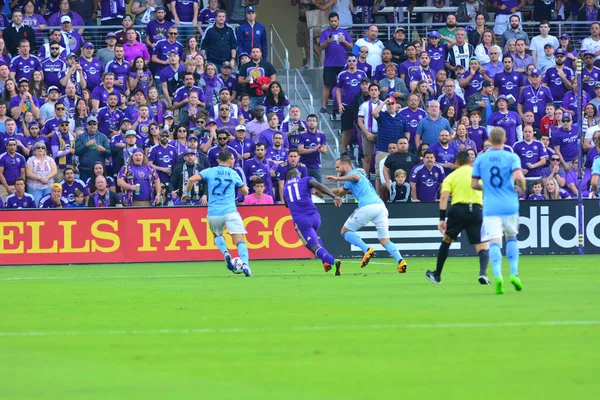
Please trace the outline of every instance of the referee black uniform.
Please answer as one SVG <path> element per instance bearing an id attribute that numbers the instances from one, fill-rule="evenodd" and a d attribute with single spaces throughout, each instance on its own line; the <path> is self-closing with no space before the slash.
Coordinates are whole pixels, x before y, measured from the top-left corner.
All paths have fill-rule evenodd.
<path id="1" fill-rule="evenodd" d="M 446 223 L 443 240 L 438 254 L 436 271 L 427 271 L 426 276 L 432 283 L 441 283 L 441 273 L 450 248 L 450 244 L 457 239 L 458 235 L 464 230 L 467 234 L 470 244 L 475 245 L 480 259 L 480 271 L 479 282 L 483 284 L 489 284 L 486 273 L 489 258 L 487 247 L 481 240 L 482 212 L 482 191 L 471 189 L 472 175 L 472 168 L 468 163 L 468 153 L 460 151 L 456 157 L 460 167 L 445 178 L 442 184 L 442 198 L 440 202 L 440 229 L 443 229 L 443 223 Z M 450 195 L 452 199 L 450 209 L 446 212 L 447 200 Z M 461 165 L 459 157 L 464 160 L 465 164 Z"/>

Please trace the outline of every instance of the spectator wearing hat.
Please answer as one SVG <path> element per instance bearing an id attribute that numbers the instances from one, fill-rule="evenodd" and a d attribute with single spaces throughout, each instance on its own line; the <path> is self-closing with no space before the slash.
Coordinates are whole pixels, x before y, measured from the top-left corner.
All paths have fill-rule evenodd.
<path id="1" fill-rule="evenodd" d="M 267 32 L 264 25 L 256 21 L 256 10 L 254 6 L 250 5 L 246 7 L 246 21 L 239 25 L 236 33 L 238 44 L 238 53 L 246 52 L 249 53 L 253 47 L 260 47 L 264 58 L 268 58 Z"/>
<path id="2" fill-rule="evenodd" d="M 162 40 L 166 40 L 168 37 L 168 30 L 173 24 L 170 20 L 166 19 L 166 8 L 163 6 L 156 6 L 154 13 L 156 18 L 147 23 L 146 30 L 146 37 L 145 41 L 147 46 L 152 50 L 155 48 L 156 43 Z M 133 4 L 145 2 L 147 7 L 152 0 L 143 0 L 134 2 Z M 153 0 L 157 3 L 163 0 Z M 139 24 L 136 16 L 136 25 Z M 132 4 L 132 13 L 134 8 Z M 144 8 L 144 5 L 140 6 Z"/>
<path id="3" fill-rule="evenodd" d="M 41 133 L 45 137 L 49 139 L 58 132 L 59 124 L 63 121 L 69 122 L 68 118 L 68 114 L 66 111 L 66 105 L 59 100 L 54 104 L 54 112 L 53 117 L 45 120 Z"/>
<path id="4" fill-rule="evenodd" d="M 171 178 L 171 183 L 170 187 L 172 200 L 174 206 L 192 205 L 197 206 L 201 205 L 205 206 L 207 203 L 207 196 L 206 191 L 207 187 L 202 180 L 195 182 L 191 190 L 191 194 L 188 200 L 184 202 L 180 199 L 185 192 L 185 188 L 191 176 L 198 174 L 204 169 L 208 168 L 208 164 L 204 165 L 203 163 L 198 161 L 198 153 L 192 148 L 187 148 L 181 156 L 183 158 L 183 162 L 177 164 L 174 169 Z M 198 139 L 194 136 L 196 143 Z"/>
<path id="5" fill-rule="evenodd" d="M 50 119 L 54 117 L 54 107 L 58 100 L 60 96 L 60 92 L 57 86 L 50 86 L 47 90 L 47 97 L 45 102 L 40 108 L 40 115 L 39 120 L 42 126 L 45 122 L 45 121 Z"/>
<path id="6" fill-rule="evenodd" d="M 63 189 L 61 183 L 53 183 L 49 193 L 40 198 L 38 208 L 47 209 L 51 209 L 55 208 L 62 209 L 68 207 L 68 200 L 62 196 Z"/>
<path id="7" fill-rule="evenodd" d="M 495 101 L 495 107 L 497 110 L 490 115 L 487 122 L 487 129 L 489 133 L 493 127 L 500 127 L 504 129 L 506 133 L 506 139 L 505 144 L 512 147 L 516 142 L 523 139 L 522 125 L 523 123 L 518 113 L 514 111 L 509 111 L 508 107 L 515 101 L 515 99 L 501 94 Z"/>
<path id="8" fill-rule="evenodd" d="M 464 99 L 468 102 L 470 97 L 480 91 L 482 87 L 483 82 L 489 82 L 482 73 L 483 71 L 477 58 L 473 57 L 470 60 L 468 70 L 463 73 L 459 78 L 459 84 L 464 91 Z"/>
<path id="9" fill-rule="evenodd" d="M 155 168 L 148 161 L 141 148 L 135 148 L 127 162 L 120 170 L 117 177 L 117 185 L 121 188 L 123 195 L 123 202 L 124 206 L 129 207 L 133 206 L 148 207 L 157 204 L 162 203 L 161 194 L 161 183 Z"/>
<path id="10" fill-rule="evenodd" d="M 195 162 L 198 163 L 201 169 L 209 168 L 210 166 L 206 152 L 204 152 L 200 146 L 200 142 L 204 142 L 204 144 L 208 144 L 207 151 L 212 145 L 212 140 L 215 137 L 207 137 L 207 130 L 203 131 L 204 136 L 201 140 L 199 137 L 193 134 L 189 135 L 187 139 L 187 146 L 183 153 L 178 156 L 175 167 L 174 172 L 185 160 L 185 152 L 189 149 L 193 150 L 195 155 Z M 172 189 L 175 190 L 177 185 L 171 185 Z M 173 181 L 171 177 L 171 184 Z"/>
<path id="11" fill-rule="evenodd" d="M 536 68 L 540 71 L 543 76 L 548 69 L 556 66 L 554 55 L 554 47 L 549 43 L 544 45 L 543 54 L 538 56 L 537 59 Z"/>
<path id="12" fill-rule="evenodd" d="M 572 87 L 571 82 L 575 75 L 574 71 L 565 65 L 566 56 L 567 52 L 563 48 L 558 48 L 554 53 L 554 57 L 555 65 L 547 69 L 544 74 L 542 81 L 549 89 L 554 99 L 559 102 Z"/>
<path id="13" fill-rule="evenodd" d="M 86 130 L 76 138 L 76 154 L 79 158 L 79 165 L 80 179 L 85 181 L 93 175 L 93 165 L 98 161 L 104 161 L 105 158 L 111 155 L 111 150 L 109 141 L 107 137 L 104 133 L 98 132 L 98 119 L 94 116 L 89 116 L 87 120 Z"/>
<path id="14" fill-rule="evenodd" d="M 384 43 L 384 47 L 390 50 L 392 54 L 392 61 L 399 65 L 407 59 L 406 50 L 408 43 L 406 40 L 406 35 L 404 27 L 399 27 L 394 31 L 394 35 L 392 39 Z"/>
<path id="15" fill-rule="evenodd" d="M 514 14 L 509 17 L 509 28 L 503 32 L 500 45 L 504 48 L 506 44 L 510 39 L 514 39 L 515 41 L 519 39 L 523 39 L 526 45 L 529 45 L 530 41 L 527 33 L 522 30 L 521 24 L 521 20 L 520 15 Z"/>
<path id="16" fill-rule="evenodd" d="M 115 172 L 119 171 L 133 153 L 134 149 L 143 147 L 143 142 L 137 135 L 136 131 L 131 129 L 131 122 L 128 118 L 124 118 L 121 120 L 120 133 L 112 138 L 110 142 L 111 146 L 112 159 Z"/>
<path id="17" fill-rule="evenodd" d="M 10 77 L 19 82 L 22 77 L 31 80 L 34 71 L 43 71 L 40 61 L 37 57 L 30 54 L 30 42 L 26 39 L 21 39 L 19 45 L 19 54 L 12 59 L 10 67 Z"/>
<path id="18" fill-rule="evenodd" d="M 235 149 L 240 156 L 241 165 L 240 165 L 243 169 L 245 161 L 254 156 L 254 151 L 255 142 L 247 138 L 247 131 L 244 125 L 239 124 L 235 128 L 235 138 L 229 142 L 229 145 Z"/>
<path id="19" fill-rule="evenodd" d="M 177 160 L 176 148 L 169 144 L 170 133 L 164 130 L 159 133 L 159 143 L 150 148 L 148 156 L 148 162 L 157 170 L 160 181 L 168 186 L 170 181 L 171 176 Z"/>
<path id="20" fill-rule="evenodd" d="M 74 165 L 75 157 L 75 138 L 72 132 L 69 121 L 63 118 L 58 125 L 58 132 L 50 138 L 51 151 L 57 166 L 57 173 L 56 180 L 58 181 L 62 180 L 65 168 Z"/>
<path id="21" fill-rule="evenodd" d="M 546 104 L 553 102 L 553 97 L 548 87 L 541 85 L 541 71 L 534 69 L 530 72 L 529 81 L 530 85 L 525 87 L 521 92 L 518 102 L 518 110 L 522 119 L 525 111 L 532 111 L 535 117 L 534 124 L 535 127 L 539 128 L 542 117 L 545 115 Z"/>
<path id="22" fill-rule="evenodd" d="M 78 53 L 80 49 L 84 43 L 84 41 L 80 33 L 73 29 L 72 21 L 70 16 L 65 15 L 60 18 L 61 33 L 62 37 L 60 43 L 67 51 L 67 53 Z"/>
<path id="23" fill-rule="evenodd" d="M 103 72 L 105 66 L 114 59 L 114 52 L 117 41 L 116 35 L 113 31 L 106 34 L 105 39 L 106 47 L 101 48 L 97 52 L 97 57 L 101 62 L 103 67 L 102 70 Z"/>
<path id="24" fill-rule="evenodd" d="M 38 119 L 40 115 L 39 104 L 38 99 L 31 95 L 29 88 L 29 80 L 25 77 L 21 77 L 18 83 L 18 95 L 12 98 L 10 101 L 11 116 L 16 120 L 22 120 L 24 112 L 31 111 L 35 119 Z"/>
<path id="25" fill-rule="evenodd" d="M 155 65 L 155 81 L 164 82 L 160 80 L 160 73 L 167 65 L 171 63 L 169 59 L 170 54 L 173 50 L 179 55 L 179 59 L 185 59 L 185 53 L 183 45 L 176 40 L 179 34 L 177 26 L 169 26 L 167 34 L 167 39 L 161 40 L 155 43 L 152 55 L 152 61 Z M 163 89 L 159 86 L 159 90 Z"/>
<path id="26" fill-rule="evenodd" d="M 484 80 L 481 85 L 481 89 L 468 97 L 467 104 L 467 109 L 468 113 L 475 111 L 479 111 L 481 115 L 481 124 L 485 126 L 488 125 L 488 120 L 494 111 L 494 107 L 496 100 L 493 94 L 494 87 L 492 83 L 486 80 Z"/>
<path id="27" fill-rule="evenodd" d="M 596 82 L 600 81 L 600 68 L 594 66 L 595 54 L 593 50 L 589 49 L 582 49 L 583 57 L 583 65 L 582 74 L 583 90 L 587 92 L 590 97 L 595 97 L 594 90 L 594 86 Z"/>
<path id="28" fill-rule="evenodd" d="M 594 98 L 590 100 L 589 104 L 591 104 L 595 106 L 599 112 L 600 114 L 600 81 L 594 84 L 595 97 Z"/>
<path id="29" fill-rule="evenodd" d="M 448 44 L 440 44 L 441 34 L 437 31 L 432 31 L 428 33 L 429 43 L 424 47 L 430 58 L 429 67 L 436 73 L 440 70 L 444 70 L 444 64 L 447 58 L 448 52 Z M 456 42 L 453 39 L 452 44 Z"/>
<path id="30" fill-rule="evenodd" d="M 101 62 L 98 58 L 94 58 L 94 50 L 95 48 L 94 44 L 90 42 L 86 42 L 83 47 L 79 61 L 83 72 L 84 72 L 87 88 L 91 92 L 102 83 L 102 75 L 103 67 Z"/>
<path id="31" fill-rule="evenodd" d="M 15 10 L 12 14 L 12 24 L 3 30 L 2 35 L 9 53 L 15 55 L 19 54 L 18 52 L 22 39 L 29 41 L 30 47 L 30 51 L 35 54 L 37 47 L 37 43 L 35 31 L 30 27 L 23 24 L 23 15 L 21 10 Z"/>
<path id="32" fill-rule="evenodd" d="M 72 83 L 75 87 L 75 92 L 78 96 L 82 96 L 82 90 L 87 88 L 86 78 L 80 63 L 79 58 L 76 53 L 70 53 L 67 59 L 67 69 L 61 78 L 60 83 L 63 88 L 67 88 L 66 87 L 68 83 Z"/>

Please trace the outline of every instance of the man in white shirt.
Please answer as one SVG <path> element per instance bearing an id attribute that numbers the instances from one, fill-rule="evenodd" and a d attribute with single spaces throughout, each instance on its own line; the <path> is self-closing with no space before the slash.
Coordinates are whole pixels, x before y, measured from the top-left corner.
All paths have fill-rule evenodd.
<path id="1" fill-rule="evenodd" d="M 600 60 L 600 22 L 593 22 L 590 27 L 590 32 L 591 36 L 587 37 L 588 38 L 583 39 L 581 47 L 582 49 L 586 49 L 592 51 L 595 55 L 595 61 Z"/>
<path id="2" fill-rule="evenodd" d="M 530 46 L 531 54 L 534 60 L 534 64 L 537 65 L 538 57 L 542 57 L 544 54 L 544 46 L 547 44 L 551 44 L 554 49 L 556 49 L 560 46 L 558 40 L 555 36 L 549 35 L 550 27 L 548 21 L 541 21 L 539 27 L 540 35 L 534 37 L 531 41 Z"/>
<path id="3" fill-rule="evenodd" d="M 366 46 L 369 51 L 367 58 L 367 62 L 372 66 L 372 70 L 374 71 L 376 67 L 382 63 L 382 53 L 384 48 L 384 44 L 378 39 L 378 27 L 375 25 L 371 25 L 369 28 L 365 37 L 357 40 L 354 45 L 353 52 L 358 58 L 360 46 Z"/>
<path id="4" fill-rule="evenodd" d="M 370 98 L 369 100 L 361 104 L 358 111 L 357 123 L 362 135 L 362 145 L 364 158 L 363 167 L 364 167 L 366 176 L 369 177 L 370 169 L 373 155 L 375 147 L 378 130 L 377 120 L 373 116 L 373 111 L 382 101 L 379 99 L 380 91 L 378 84 L 370 84 L 368 90 Z"/>

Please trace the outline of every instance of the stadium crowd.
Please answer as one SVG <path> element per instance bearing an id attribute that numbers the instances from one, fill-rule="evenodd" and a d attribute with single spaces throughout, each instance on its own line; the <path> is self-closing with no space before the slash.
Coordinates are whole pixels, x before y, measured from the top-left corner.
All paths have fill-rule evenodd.
<path id="1" fill-rule="evenodd" d="M 600 60 L 600 24 L 592 21 L 589 34 L 577 52 L 567 33 L 556 39 L 549 21 L 540 20 L 538 36 L 530 38 L 519 26 L 524 0 L 501 0 L 484 4 L 476 0 L 459 2 L 459 13 L 446 16 L 446 27 L 417 42 L 408 41 L 403 26 L 395 30 L 392 40 L 381 42 L 376 24 L 359 34 L 347 22 L 350 0 L 290 0 L 298 9 L 298 47 L 306 47 L 306 11 L 317 8 L 329 11 L 329 27 L 322 30 L 316 47 L 323 52 L 323 106 L 318 114 L 302 115 L 299 107 L 290 104 L 268 59 L 267 29 L 257 21 L 258 0 L 132 0 L 130 15 L 126 11 L 129 0 L 68 1 L 15 0 L 5 2 L 0 24 L 0 196 L 1 208 L 41 208 L 134 206 L 205 205 L 209 194 L 201 181 L 195 183 L 189 200 L 180 200 L 190 177 L 203 169 L 217 165 L 220 150 L 230 150 L 236 159 L 235 169 L 251 190 L 248 196 L 238 195 L 239 204 L 274 204 L 282 201 L 286 174 L 291 167 L 322 182 L 321 157 L 329 151 L 326 136 L 318 130 L 319 119 L 329 112 L 332 119 L 341 119 L 342 152 L 356 158 L 375 183 L 382 198 L 389 201 L 437 201 L 442 180 L 455 168 L 454 157 L 459 150 L 468 150 L 474 158 L 489 147 L 486 130 L 499 125 L 507 131 L 506 149 L 519 154 L 530 188 L 523 198 L 571 198 L 582 190 L 584 197 L 596 196 L 589 189 L 591 166 L 600 148 L 600 69 L 593 64 Z M 581 181 L 576 175 L 578 123 L 584 125 L 585 174 Z M 583 116 L 577 116 L 575 59 L 583 58 Z M 356 0 L 353 6 L 361 6 L 361 22 L 373 23 L 371 9 L 380 1 Z M 586 1 L 577 17 L 598 19 L 596 2 Z M 496 12 L 492 30 L 488 29 L 488 12 Z M 102 30 L 86 30 L 86 26 L 99 24 Z M 335 105 L 327 111 L 330 95 Z"/>

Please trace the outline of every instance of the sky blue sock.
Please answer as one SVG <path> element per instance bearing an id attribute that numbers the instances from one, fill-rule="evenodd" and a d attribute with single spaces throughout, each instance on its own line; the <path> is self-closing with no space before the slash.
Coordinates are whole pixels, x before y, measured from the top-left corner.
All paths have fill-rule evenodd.
<path id="1" fill-rule="evenodd" d="M 501 269 L 502 265 L 502 253 L 500 244 L 496 242 L 491 242 L 489 250 L 489 256 L 492 267 L 493 273 L 495 278 L 502 277 L 502 273 Z"/>
<path id="2" fill-rule="evenodd" d="M 249 265 L 249 258 L 248 249 L 246 244 L 244 241 L 240 241 L 237 245 L 238 253 L 244 264 Z"/>
<path id="3" fill-rule="evenodd" d="M 316 250 L 315 255 L 324 263 L 328 263 L 326 264 L 332 265 L 335 263 L 335 259 L 330 255 L 324 247 L 320 247 Z"/>
<path id="4" fill-rule="evenodd" d="M 519 251 L 518 247 L 518 243 L 516 238 L 511 238 L 507 240 L 506 247 L 506 253 L 510 266 L 510 274 L 513 275 L 518 276 Z"/>
<path id="5" fill-rule="evenodd" d="M 356 246 L 360 248 L 363 252 L 367 252 L 369 248 L 369 246 L 360 238 L 356 232 L 350 231 L 348 231 L 344 233 L 343 237 L 347 242 Z"/>
<path id="6" fill-rule="evenodd" d="M 395 258 L 398 263 L 403 259 L 397 247 L 392 241 L 387 241 L 384 247 L 393 258 Z"/>
<path id="7" fill-rule="evenodd" d="M 216 245 L 223 254 L 224 256 L 228 251 L 226 243 L 226 242 L 223 236 L 216 236 L 214 240 L 215 245 Z"/>

